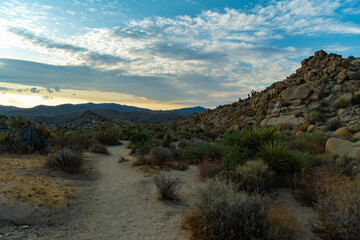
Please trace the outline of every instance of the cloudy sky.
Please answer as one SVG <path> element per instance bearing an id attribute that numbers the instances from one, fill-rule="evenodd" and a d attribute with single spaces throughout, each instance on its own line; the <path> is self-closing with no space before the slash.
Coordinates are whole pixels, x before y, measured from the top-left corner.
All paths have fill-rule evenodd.
<path id="1" fill-rule="evenodd" d="M 0 4 L 0 105 L 11 105 L 23 107 L 30 107 L 41 104 L 54 105 L 65 103 L 102 102 L 112 102 L 155 109 L 167 109 L 198 105 L 210 107 L 232 102 L 247 95 L 252 89 L 261 90 L 272 83 L 283 79 L 298 68 L 302 59 L 314 54 L 319 49 L 343 55 L 360 57 L 360 1 L 347 0 L 213 0 L 46 0 L 2 0 Z"/>

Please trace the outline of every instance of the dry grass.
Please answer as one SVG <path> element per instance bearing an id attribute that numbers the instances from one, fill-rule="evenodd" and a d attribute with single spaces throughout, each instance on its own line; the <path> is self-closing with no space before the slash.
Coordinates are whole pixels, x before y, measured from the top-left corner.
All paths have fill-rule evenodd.
<path id="1" fill-rule="evenodd" d="M 338 178 L 329 186 L 324 186 L 327 192 L 326 196 L 318 200 L 318 202 L 315 207 L 318 211 L 319 217 L 319 221 L 315 226 L 315 230 L 322 239 L 359 239 L 360 233 L 360 194 L 359 190 L 360 182 L 360 176 L 353 179 L 346 177 Z"/>
<path id="2" fill-rule="evenodd" d="M 140 166 L 139 170 L 145 173 L 146 175 L 143 176 L 146 177 L 151 177 L 160 173 L 161 171 L 162 170 L 158 168 L 154 168 L 146 166 Z"/>
<path id="3" fill-rule="evenodd" d="M 296 218 L 290 213 L 288 208 L 284 206 L 278 206 L 273 204 L 269 204 L 266 209 L 266 223 L 269 228 L 269 235 L 273 239 L 278 239 L 276 240 L 284 239 L 282 240 L 289 239 L 293 239 L 296 234 L 300 231 L 300 226 Z"/>
<path id="4" fill-rule="evenodd" d="M 303 176 L 295 182 L 295 186 L 297 187 L 296 196 L 306 203 L 313 205 L 318 212 L 319 216 L 319 220 L 314 227 L 316 233 L 323 239 L 357 239 L 360 234 L 360 194 L 359 190 L 360 182 L 360 176 L 346 176 L 340 168 L 334 165 L 328 165 L 326 166 L 317 167 L 314 171 Z"/>
<path id="5" fill-rule="evenodd" d="M 206 180 L 206 179 L 215 177 L 218 172 L 219 172 L 221 165 L 221 163 L 217 161 L 213 161 L 211 162 L 207 160 L 203 160 L 205 161 L 200 162 L 197 166 L 199 178 L 202 180 Z"/>
<path id="6" fill-rule="evenodd" d="M 178 200 L 179 198 L 178 194 L 177 194 L 180 183 L 181 183 L 179 179 L 168 175 L 162 174 L 158 174 L 154 179 L 156 185 L 158 189 L 158 194 L 159 200 L 163 201 L 170 200 L 168 201 Z"/>
<path id="7" fill-rule="evenodd" d="M 70 204 L 69 199 L 74 197 L 75 188 L 73 187 L 64 185 L 60 180 L 46 175 L 37 173 L 41 171 L 46 161 L 46 157 L 36 155 L 34 156 L 0 156 L 0 194 L 11 203 L 13 201 L 19 201 L 28 203 L 32 205 L 36 208 L 40 206 L 51 206 L 56 205 L 60 207 Z"/>
<path id="8" fill-rule="evenodd" d="M 190 239 L 197 240 L 218 240 L 253 239 L 267 239 L 286 240 L 293 239 L 299 230 L 299 226 L 297 221 L 289 212 L 287 208 L 274 206 L 267 204 L 267 200 L 256 194 L 250 195 L 244 192 L 238 192 L 234 184 L 214 180 L 205 183 L 197 190 L 193 198 L 189 212 L 183 215 L 182 224 L 182 228 L 190 232 Z"/>

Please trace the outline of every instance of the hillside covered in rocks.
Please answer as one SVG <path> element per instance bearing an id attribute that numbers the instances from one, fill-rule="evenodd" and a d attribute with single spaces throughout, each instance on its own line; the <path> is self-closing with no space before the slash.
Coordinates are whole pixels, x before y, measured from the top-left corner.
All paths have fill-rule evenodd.
<path id="1" fill-rule="evenodd" d="M 307 131 L 311 132 L 316 130 L 332 134 L 335 130 L 337 135 L 345 135 L 349 138 L 354 137 L 360 137 L 360 126 L 359 122 L 360 110 L 360 59 L 352 58 L 345 59 L 341 56 L 336 54 L 328 54 L 324 51 L 320 49 L 315 55 L 303 60 L 299 69 L 284 80 L 277 82 L 260 92 L 253 91 L 248 99 L 238 101 L 232 104 L 220 106 L 215 109 L 193 115 L 189 117 L 183 122 L 183 126 L 190 127 L 202 127 L 211 126 L 219 131 L 225 131 L 229 129 L 238 130 L 245 126 L 264 126 L 269 125 L 278 127 L 285 130 L 290 130 L 294 133 Z"/>

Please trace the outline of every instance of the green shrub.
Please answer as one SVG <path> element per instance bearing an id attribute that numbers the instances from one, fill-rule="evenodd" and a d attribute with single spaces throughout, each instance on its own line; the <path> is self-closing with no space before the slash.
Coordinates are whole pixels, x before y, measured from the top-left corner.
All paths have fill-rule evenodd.
<path id="1" fill-rule="evenodd" d="M 151 136 L 148 134 L 146 133 L 140 132 L 138 133 L 137 133 L 131 136 L 129 140 L 134 144 L 142 143 L 147 142 L 151 139 Z"/>
<path id="2" fill-rule="evenodd" d="M 58 136 L 53 139 L 52 140 L 53 145 L 61 149 L 64 148 L 69 148 L 73 149 L 77 151 L 88 150 L 90 147 L 94 142 L 92 136 L 88 134 L 69 132 L 65 133 L 65 134 Z"/>
<path id="3" fill-rule="evenodd" d="M 244 139 L 244 146 L 245 146 L 255 154 L 259 149 L 261 146 L 270 142 L 280 142 L 283 138 L 283 137 L 282 133 L 277 130 L 276 128 L 272 127 L 265 127 L 259 128 L 247 127 L 242 130 L 241 133 Z"/>
<path id="4" fill-rule="evenodd" d="M 230 147 L 226 147 L 228 148 L 224 148 L 223 158 L 222 159 L 224 167 L 230 168 L 235 167 L 236 167 L 236 165 L 245 163 L 249 158 L 250 154 L 251 155 L 250 151 L 246 148 L 242 148 Z"/>
<path id="5" fill-rule="evenodd" d="M 311 133 L 304 133 L 299 136 L 297 136 L 292 140 L 288 141 L 287 144 L 291 149 L 307 152 L 314 154 L 321 154 L 325 152 L 325 145 L 328 138 L 325 135 L 318 132 L 315 132 Z"/>
<path id="6" fill-rule="evenodd" d="M 47 167 L 58 170 L 60 170 L 64 171 L 68 173 L 75 173 L 79 172 L 83 164 L 83 157 L 81 153 L 77 151 L 75 151 L 70 148 L 64 148 L 51 155 L 47 158 Z"/>
<path id="7" fill-rule="evenodd" d="M 0 134 L 0 153 L 18 153 L 21 151 L 21 147 L 20 140 L 13 134 L 3 132 L 1 133 Z"/>
<path id="8" fill-rule="evenodd" d="M 25 126 L 26 125 L 30 123 L 31 122 L 23 117 L 25 116 L 19 115 L 16 119 L 12 120 L 9 124 L 11 128 L 18 129 Z"/>
<path id="9" fill-rule="evenodd" d="M 311 157 L 308 153 L 304 153 L 296 151 L 289 151 L 283 143 L 276 141 L 274 142 L 270 142 L 262 146 L 259 152 L 259 156 L 265 163 L 269 165 L 270 168 L 274 170 L 279 174 L 291 174 L 301 172 L 309 167 Z"/>
<path id="10" fill-rule="evenodd" d="M 163 139 L 163 143 L 161 144 L 165 147 L 169 147 L 171 142 L 175 139 L 174 138 L 170 132 L 168 132 L 164 135 Z"/>
<path id="11" fill-rule="evenodd" d="M 215 144 L 211 144 L 207 143 L 208 144 L 200 144 L 193 146 L 189 146 L 185 147 L 179 151 L 179 155 L 180 159 L 185 160 L 189 160 L 193 162 L 193 163 L 197 163 L 202 161 L 206 159 L 211 161 L 218 160 L 222 158 L 222 151 L 221 147 Z"/>
<path id="12" fill-rule="evenodd" d="M 119 137 L 120 139 L 119 132 L 115 129 L 109 129 L 111 130 L 106 130 L 98 131 L 94 136 L 95 141 L 100 144 L 105 145 L 118 145 L 119 143 Z"/>
<path id="13" fill-rule="evenodd" d="M 245 147 L 245 140 L 244 135 L 237 132 L 230 132 L 223 135 L 223 144 L 226 146 L 231 146 L 237 148 L 241 148 Z"/>

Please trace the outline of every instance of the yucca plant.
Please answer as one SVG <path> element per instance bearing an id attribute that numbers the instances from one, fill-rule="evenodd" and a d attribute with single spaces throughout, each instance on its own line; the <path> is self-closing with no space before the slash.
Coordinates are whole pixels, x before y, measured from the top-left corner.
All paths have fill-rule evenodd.
<path id="1" fill-rule="evenodd" d="M 279 173 L 285 170 L 286 169 L 286 165 L 289 160 L 289 155 L 288 151 L 286 147 L 282 142 L 278 141 L 273 141 L 265 144 L 260 148 L 258 156 L 267 164 L 268 164 L 270 168 L 274 169 L 275 171 Z"/>
<path id="2" fill-rule="evenodd" d="M 271 168 L 280 174 L 291 174 L 301 172 L 305 170 L 310 166 L 310 162 L 311 156 L 309 153 L 305 152 L 305 153 L 298 151 L 289 151 L 283 143 L 278 141 L 269 142 L 261 147 L 258 155 L 264 162 L 268 164 L 270 168 Z"/>
<path id="3" fill-rule="evenodd" d="M 4 132 L 2 132 L 0 136 L 0 152 L 3 153 L 15 153 L 19 151 L 20 149 L 20 142 L 18 138 L 13 134 Z"/>

